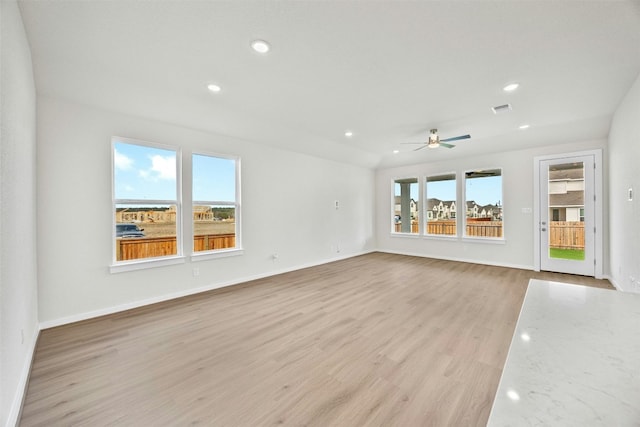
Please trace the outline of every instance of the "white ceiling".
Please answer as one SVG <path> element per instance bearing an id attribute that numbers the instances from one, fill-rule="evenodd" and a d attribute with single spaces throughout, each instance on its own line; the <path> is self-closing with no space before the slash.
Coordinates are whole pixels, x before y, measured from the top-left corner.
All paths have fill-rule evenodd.
<path id="1" fill-rule="evenodd" d="M 20 6 L 31 46 L 38 94 L 50 96 L 361 165 L 379 167 L 422 162 L 606 137 L 614 111 L 640 71 L 640 1 L 289 1 L 46 1 L 22 0 Z M 442 138 L 470 133 L 473 138 L 459 142 L 455 149 L 420 150 L 400 143 L 425 140 L 431 127 L 438 127 Z M 248 45 L 257 37 L 269 41 L 273 50 L 267 55 L 256 54 Z M 489 107 L 509 102 L 514 110 L 504 115 L 493 115 Z M 503 85 L 518 81 L 521 86 L 514 94 L 502 92 Z M 213 95 L 205 87 L 211 81 L 223 86 L 222 92 Z M 343 136 L 346 129 L 354 131 L 352 139 Z M 532 125 L 527 131 L 517 129 L 523 123 Z"/>

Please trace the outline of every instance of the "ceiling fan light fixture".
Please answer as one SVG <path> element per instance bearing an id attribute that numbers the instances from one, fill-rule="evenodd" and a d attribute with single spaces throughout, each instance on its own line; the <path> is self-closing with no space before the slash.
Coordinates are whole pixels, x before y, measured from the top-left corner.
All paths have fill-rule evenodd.
<path id="1" fill-rule="evenodd" d="M 430 139 L 430 141 L 428 143 L 428 148 L 437 148 L 441 145 L 440 144 L 438 140 L 434 140 L 436 141 Z"/>

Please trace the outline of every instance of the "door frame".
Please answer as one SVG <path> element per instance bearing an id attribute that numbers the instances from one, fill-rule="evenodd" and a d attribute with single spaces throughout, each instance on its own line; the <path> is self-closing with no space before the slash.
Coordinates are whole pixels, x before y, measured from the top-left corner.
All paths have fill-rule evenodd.
<path id="1" fill-rule="evenodd" d="M 602 149 L 582 151 L 541 156 L 537 156 L 533 158 L 534 180 L 533 221 L 534 251 L 534 271 L 540 271 L 541 267 L 541 250 L 542 246 L 540 227 L 540 162 L 547 160 L 560 160 L 568 158 L 593 155 L 595 168 L 594 173 L 594 192 L 595 196 L 594 219 L 595 228 L 594 245 L 595 266 L 594 273 L 596 279 L 603 279 L 603 191 L 603 174 Z"/>

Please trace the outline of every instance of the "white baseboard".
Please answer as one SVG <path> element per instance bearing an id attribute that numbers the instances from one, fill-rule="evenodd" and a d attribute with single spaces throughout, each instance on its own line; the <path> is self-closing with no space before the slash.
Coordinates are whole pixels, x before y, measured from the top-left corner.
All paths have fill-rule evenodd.
<path id="1" fill-rule="evenodd" d="M 505 263 L 500 262 L 482 261 L 477 260 L 473 259 L 469 259 L 454 257 L 437 256 L 429 254 L 415 253 L 402 251 L 382 250 L 377 250 L 380 252 L 386 253 L 419 257 L 428 258 L 451 261 L 485 265 L 501 267 L 520 269 L 527 270 L 534 270 L 533 265 L 524 265 Z"/>
<path id="2" fill-rule="evenodd" d="M 603 278 L 607 279 L 614 287 L 617 291 L 626 292 L 631 292 L 626 290 L 625 290 L 623 286 L 616 281 L 612 276 L 604 276 Z"/>
<path id="3" fill-rule="evenodd" d="M 65 317 L 39 323 L 42 330 L 64 325 L 120 312 L 153 304 L 183 297 L 239 284 L 276 275 L 316 266 L 325 264 L 375 252 L 375 250 L 370 250 L 331 258 L 316 262 L 309 263 L 273 271 L 251 276 L 247 276 L 224 282 L 215 283 L 201 287 L 181 291 L 136 301 L 128 303 Z"/>
<path id="4" fill-rule="evenodd" d="M 24 398 L 26 393 L 33 360 L 38 339 L 39 338 L 40 328 L 37 323 L 30 343 L 28 343 L 29 347 L 20 375 L 19 382 L 10 409 L 9 415 L 7 419 L 6 427 L 13 427 L 17 426 L 22 409 Z"/>

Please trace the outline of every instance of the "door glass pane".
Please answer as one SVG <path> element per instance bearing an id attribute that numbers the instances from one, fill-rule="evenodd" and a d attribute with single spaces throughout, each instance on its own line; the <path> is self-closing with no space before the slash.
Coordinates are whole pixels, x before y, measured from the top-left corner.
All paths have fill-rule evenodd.
<path id="1" fill-rule="evenodd" d="M 548 253 L 550 258 L 583 261 L 585 257 L 584 203 L 585 193 L 585 174 L 583 161 L 549 166 L 548 174 L 549 178 L 548 185 L 549 227 Z"/>

